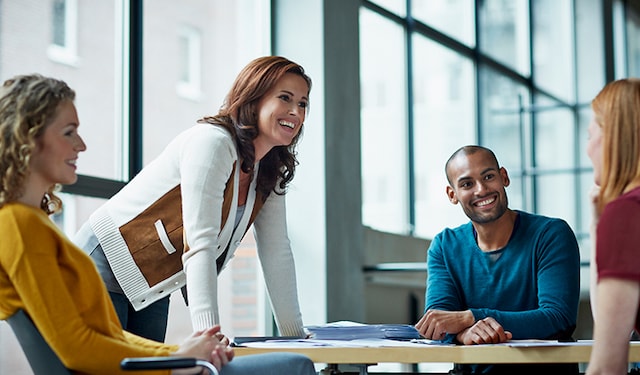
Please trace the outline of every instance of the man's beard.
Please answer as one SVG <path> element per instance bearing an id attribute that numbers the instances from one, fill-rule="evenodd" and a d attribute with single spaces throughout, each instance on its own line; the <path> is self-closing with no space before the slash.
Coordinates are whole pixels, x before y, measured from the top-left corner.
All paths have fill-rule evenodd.
<path id="1" fill-rule="evenodd" d="M 506 200 L 497 206 L 496 206 L 494 210 L 488 213 L 484 214 L 480 214 L 475 211 L 463 206 L 464 211 L 471 221 L 480 224 L 484 224 L 492 222 L 497 220 L 504 215 L 508 208 L 508 203 L 506 199 Z"/>

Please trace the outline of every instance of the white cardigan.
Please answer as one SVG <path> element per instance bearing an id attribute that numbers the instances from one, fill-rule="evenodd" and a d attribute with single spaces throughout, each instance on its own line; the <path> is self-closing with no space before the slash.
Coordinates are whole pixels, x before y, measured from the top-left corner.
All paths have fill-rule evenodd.
<path id="1" fill-rule="evenodd" d="M 91 216 L 90 224 L 120 285 L 135 309 L 139 310 L 180 288 L 186 283 L 191 317 L 194 330 L 201 330 L 218 323 L 217 282 L 216 259 L 228 248 L 223 268 L 232 257 L 246 231 L 256 197 L 257 164 L 246 202 L 246 208 L 235 233 L 240 165 L 233 139 L 225 129 L 211 124 L 198 124 L 183 132 L 170 142 L 160 155 L 144 168 L 141 172 Z M 127 223 L 177 185 L 181 188 L 183 225 L 189 249 L 183 256 L 184 271 L 150 287 L 134 260 L 118 228 Z M 298 302 L 294 262 L 286 227 L 285 197 L 272 192 L 257 215 L 254 225 L 258 254 L 277 323 L 281 333 L 288 336 L 304 336 L 303 325 Z M 233 173 L 233 196 L 228 217 L 221 229 L 221 221 L 225 187 Z"/>

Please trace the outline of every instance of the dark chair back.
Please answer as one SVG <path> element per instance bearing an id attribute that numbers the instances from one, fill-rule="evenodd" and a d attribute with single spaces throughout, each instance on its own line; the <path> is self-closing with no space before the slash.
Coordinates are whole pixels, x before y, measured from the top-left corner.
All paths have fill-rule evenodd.
<path id="1" fill-rule="evenodd" d="M 15 314 L 8 318 L 7 321 L 16 336 L 27 359 L 35 375 L 70 375 L 71 373 L 63 364 L 44 339 L 27 314 L 22 310 L 18 310 Z"/>
<path id="2" fill-rule="evenodd" d="M 34 375 L 71 375 L 71 371 L 66 368 L 44 339 L 29 316 L 23 310 L 19 310 L 6 320 L 12 329 L 29 363 Z M 197 366 L 205 367 L 210 374 L 217 375 L 218 373 L 214 366 L 207 362 L 193 358 L 168 357 L 126 358 L 122 360 L 121 367 L 124 370 L 163 369 L 172 369 L 187 368 Z"/>

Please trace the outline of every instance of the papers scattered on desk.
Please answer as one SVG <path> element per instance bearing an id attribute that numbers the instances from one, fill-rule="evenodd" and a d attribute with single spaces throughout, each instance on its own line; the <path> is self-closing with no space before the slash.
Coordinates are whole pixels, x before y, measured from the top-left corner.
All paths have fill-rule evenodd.
<path id="1" fill-rule="evenodd" d="M 407 341 L 403 341 L 383 339 L 366 339 L 344 340 L 327 340 L 305 339 L 298 339 L 296 340 L 271 340 L 259 342 L 247 342 L 239 346 L 257 348 L 283 348 L 287 349 L 296 348 L 325 347 L 338 347 L 342 348 L 349 347 L 374 347 L 378 348 L 383 347 L 425 347 L 425 342 L 418 342 L 414 340 Z M 430 340 L 435 345 L 443 345 L 442 343 Z"/>
<path id="2" fill-rule="evenodd" d="M 294 348 L 317 347 L 420 347 L 425 345 L 448 345 L 441 342 L 422 338 L 414 326 L 401 324 L 365 324 L 349 321 L 340 321 L 322 325 L 306 326 L 305 328 L 312 336 L 308 339 L 280 339 L 276 338 L 256 341 L 252 340 L 244 340 L 235 344 L 239 346 L 261 348 Z"/>
<path id="3" fill-rule="evenodd" d="M 361 339 L 346 340 L 342 339 L 337 340 L 333 339 L 289 339 L 283 340 L 279 339 L 251 342 L 246 342 L 237 346 L 260 348 L 299 348 L 322 347 L 374 347 L 378 348 L 385 347 L 413 347 L 438 346 L 457 346 L 453 344 L 444 343 L 440 341 L 424 339 L 400 340 L 381 339 L 371 338 L 363 338 Z M 593 340 L 580 340 L 576 342 L 563 342 L 555 340 L 539 340 L 531 339 L 529 340 L 512 340 L 508 342 L 499 344 L 484 344 L 487 346 L 505 346 L 517 348 L 542 347 L 581 346 L 593 346 Z"/>
<path id="4" fill-rule="evenodd" d="M 419 339 L 422 337 L 414 326 L 401 324 L 365 324 L 348 321 L 337 321 L 339 322 L 330 323 L 323 325 L 307 326 L 306 329 L 312 334 L 311 338 L 318 340 L 346 340 L 369 339 L 404 340 Z"/>

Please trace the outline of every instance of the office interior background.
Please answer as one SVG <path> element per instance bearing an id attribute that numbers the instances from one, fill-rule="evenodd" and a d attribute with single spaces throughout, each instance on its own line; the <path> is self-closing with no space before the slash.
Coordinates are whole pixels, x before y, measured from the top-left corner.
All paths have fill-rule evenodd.
<path id="1" fill-rule="evenodd" d="M 478 143 L 493 149 L 513 180 L 507 191 L 511 207 L 565 219 L 577 234 L 583 261 L 583 301 L 588 304 L 589 225 L 590 211 L 587 195 L 592 183 L 592 171 L 584 149 L 592 99 L 605 83 L 617 78 L 640 75 L 640 0 L 145 0 L 0 0 L 0 79 L 35 72 L 64 79 L 76 90 L 81 132 L 89 148 L 78 159 L 79 182 L 63 188 L 65 210 L 53 219 L 71 237 L 94 209 L 124 185 L 179 132 L 193 125 L 198 118 L 216 113 L 238 71 L 254 57 L 272 54 L 285 56 L 303 65 L 313 80 L 309 111 L 298 153 L 300 164 L 287 198 L 288 228 L 296 262 L 299 295 L 305 325 L 345 320 L 369 323 L 416 323 L 424 304 L 425 271 L 371 271 L 374 265 L 387 262 L 424 262 L 429 239 L 442 229 L 467 222 L 460 207 L 451 205 L 445 195 L 444 162 L 459 146 Z M 223 327 L 229 336 L 273 334 L 274 328 L 252 237 L 248 236 L 229 267 L 221 273 L 220 308 Z M 172 297 L 169 340 L 180 340 L 191 328 L 179 294 Z M 17 353 L 1 351 L 0 372 L 23 373 L 26 363 Z M 18 347 L 7 324 L 0 323 L 0 348 Z M 590 336 L 588 309 L 581 309 L 582 335 Z"/>

